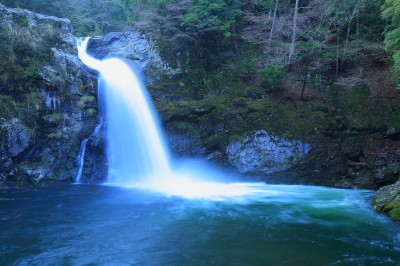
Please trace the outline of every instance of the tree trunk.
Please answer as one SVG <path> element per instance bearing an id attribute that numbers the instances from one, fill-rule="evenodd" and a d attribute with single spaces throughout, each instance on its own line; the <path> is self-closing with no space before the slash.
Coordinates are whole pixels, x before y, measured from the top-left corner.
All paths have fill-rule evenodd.
<path id="1" fill-rule="evenodd" d="M 304 94 L 307 82 L 308 72 L 309 67 L 309 63 L 310 63 L 308 59 L 306 62 L 306 63 L 304 75 L 303 80 L 301 95 L 301 100 L 304 100 Z"/>
<path id="2" fill-rule="evenodd" d="M 344 55 L 344 60 L 342 61 L 342 65 L 343 63 L 347 58 L 346 58 L 348 51 L 348 46 L 350 38 L 351 28 L 351 24 L 354 18 L 358 13 L 360 7 L 363 1 L 364 0 L 359 0 L 355 5 L 352 13 L 350 16 L 347 26 L 346 40 L 345 42 L 343 51 Z"/>
<path id="3" fill-rule="evenodd" d="M 336 78 L 338 78 L 339 70 L 339 55 L 340 57 L 339 52 L 339 33 L 337 33 L 338 35 L 337 34 L 336 50 L 336 68 L 335 70 Z"/>
<path id="4" fill-rule="evenodd" d="M 293 22 L 292 34 L 292 38 L 290 46 L 288 62 L 288 65 L 290 65 L 292 58 L 294 54 L 296 41 L 296 34 L 297 22 L 298 12 L 299 0 L 296 0 L 295 5 L 294 15 Z"/>
<path id="5" fill-rule="evenodd" d="M 275 24 L 276 19 L 277 11 L 279 0 L 276 0 L 275 2 L 275 6 L 272 22 L 271 29 L 269 35 L 269 47 L 272 39 L 273 33 L 273 32 Z"/>

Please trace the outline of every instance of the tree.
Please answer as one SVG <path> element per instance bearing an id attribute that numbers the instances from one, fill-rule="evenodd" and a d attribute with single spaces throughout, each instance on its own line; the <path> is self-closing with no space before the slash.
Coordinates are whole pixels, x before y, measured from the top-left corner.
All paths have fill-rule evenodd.
<path id="1" fill-rule="evenodd" d="M 275 2 L 275 6 L 273 16 L 272 23 L 269 35 L 269 40 L 268 44 L 270 47 L 271 43 L 271 42 L 273 34 L 275 24 L 276 20 L 277 12 L 278 8 L 279 0 L 276 0 Z"/>
<path id="2" fill-rule="evenodd" d="M 396 77 L 399 90 L 400 88 L 400 1 L 396 0 L 386 0 L 382 8 L 382 17 L 389 21 L 389 29 L 386 35 L 385 40 L 386 49 L 393 54 L 394 64 L 393 71 Z"/>
<path id="3" fill-rule="evenodd" d="M 299 0 L 296 0 L 294 10 L 293 22 L 292 31 L 292 36 L 290 46 L 288 61 L 288 65 L 290 65 L 291 61 L 292 58 L 295 51 L 296 40 L 297 28 L 297 23 L 299 4 Z"/>
<path id="4" fill-rule="evenodd" d="M 222 33 L 227 37 L 230 37 L 232 34 L 232 27 L 235 23 L 237 18 L 241 15 L 240 2 L 235 0 L 193 0 L 193 7 L 189 9 L 182 19 L 181 26 L 186 27 L 190 30 L 197 34 L 207 31 L 218 31 Z"/>

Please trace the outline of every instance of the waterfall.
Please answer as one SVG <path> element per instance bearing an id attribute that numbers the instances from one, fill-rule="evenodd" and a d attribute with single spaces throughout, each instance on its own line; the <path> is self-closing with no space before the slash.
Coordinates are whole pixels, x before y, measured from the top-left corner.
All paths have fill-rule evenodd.
<path id="1" fill-rule="evenodd" d="M 84 64 L 99 72 L 99 93 L 101 97 L 99 109 L 101 110 L 106 125 L 108 172 L 108 184 L 126 187 L 135 187 L 163 193 L 167 195 L 177 195 L 189 198 L 202 198 L 234 196 L 247 194 L 262 191 L 260 183 L 236 183 L 228 184 L 215 181 L 227 174 L 216 173 L 205 165 L 171 169 L 170 157 L 158 116 L 148 94 L 146 88 L 139 78 L 138 74 L 122 60 L 115 58 L 98 60 L 87 54 L 86 50 L 89 40 L 88 39 L 78 41 L 78 55 Z"/>
<path id="2" fill-rule="evenodd" d="M 139 79 L 137 74 L 124 62 L 117 58 L 113 58 L 101 61 L 91 58 L 85 51 L 89 39 L 85 39 L 79 49 L 79 55 L 81 59 L 85 64 L 99 72 L 99 90 L 104 98 L 104 113 L 107 124 L 107 157 L 109 169 L 108 176 L 108 183 L 112 183 L 125 186 L 129 186 L 147 180 L 155 178 L 158 179 L 170 175 L 171 172 L 169 160 L 168 150 L 165 143 L 159 120 L 145 87 Z"/>
<path id="3" fill-rule="evenodd" d="M 75 179 L 75 184 L 81 184 L 81 179 L 83 171 L 84 165 L 84 161 L 87 143 L 90 138 L 94 137 L 95 138 L 94 141 L 96 146 L 98 142 L 100 128 L 103 126 L 102 118 L 100 118 L 100 122 L 95 128 L 91 135 L 90 134 L 89 138 L 85 139 L 82 141 L 78 157 L 77 156 L 77 161 L 79 166 L 79 170 L 77 175 Z"/>
<path id="4" fill-rule="evenodd" d="M 76 184 L 80 184 L 81 182 L 81 178 L 83 170 L 84 164 L 84 160 L 86 148 L 87 143 L 88 139 L 84 139 L 81 144 L 80 151 L 78 156 L 77 159 L 79 166 L 79 170 L 77 175 L 75 179 L 75 182 Z"/>

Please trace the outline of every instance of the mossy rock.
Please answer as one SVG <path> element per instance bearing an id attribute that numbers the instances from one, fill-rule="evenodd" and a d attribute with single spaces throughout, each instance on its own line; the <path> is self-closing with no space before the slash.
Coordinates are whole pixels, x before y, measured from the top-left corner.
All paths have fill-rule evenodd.
<path id="1" fill-rule="evenodd" d="M 391 202 L 384 207 L 383 211 L 389 214 L 389 216 L 393 218 L 393 219 L 400 220 L 400 202 Z"/>
<path id="2" fill-rule="evenodd" d="M 398 181 L 394 184 L 383 187 L 377 191 L 372 201 L 375 210 L 380 211 L 386 213 L 391 217 L 396 220 L 400 220 L 400 181 Z"/>

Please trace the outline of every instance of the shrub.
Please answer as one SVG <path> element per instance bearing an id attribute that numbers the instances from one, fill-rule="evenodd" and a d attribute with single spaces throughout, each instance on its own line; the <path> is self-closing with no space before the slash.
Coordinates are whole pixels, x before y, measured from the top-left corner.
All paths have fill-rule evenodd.
<path id="1" fill-rule="evenodd" d="M 260 76 L 262 84 L 262 87 L 268 91 L 272 92 L 273 91 L 278 91 L 282 89 L 283 87 L 283 78 L 285 77 L 286 73 L 282 68 L 275 64 L 273 64 L 269 66 L 260 70 Z"/>

